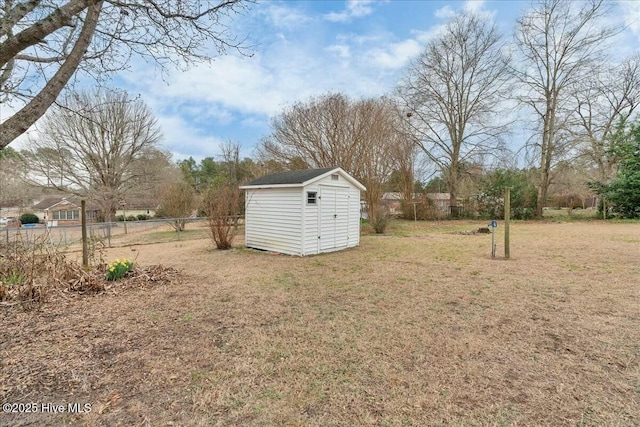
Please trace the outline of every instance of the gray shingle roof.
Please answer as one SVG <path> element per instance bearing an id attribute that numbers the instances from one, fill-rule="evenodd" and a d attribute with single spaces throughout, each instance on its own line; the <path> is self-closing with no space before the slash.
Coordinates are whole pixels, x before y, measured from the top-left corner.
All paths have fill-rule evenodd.
<path id="1" fill-rule="evenodd" d="M 56 204 L 60 202 L 64 199 L 64 196 L 54 196 L 52 197 L 48 197 L 43 199 L 43 200 L 36 204 L 32 207 L 33 209 L 42 210 L 47 209 Z"/>
<path id="2" fill-rule="evenodd" d="M 265 185 L 294 184 L 300 184 L 337 168 L 334 167 L 329 167 L 331 168 L 311 169 L 290 171 L 272 174 L 261 177 L 245 184 L 246 186 Z"/>

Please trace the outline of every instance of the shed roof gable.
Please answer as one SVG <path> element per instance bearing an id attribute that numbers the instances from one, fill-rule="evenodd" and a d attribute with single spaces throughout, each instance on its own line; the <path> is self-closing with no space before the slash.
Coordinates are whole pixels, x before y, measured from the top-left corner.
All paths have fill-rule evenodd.
<path id="1" fill-rule="evenodd" d="M 302 184 L 327 172 L 334 170 L 335 168 L 322 168 L 320 169 L 314 169 L 296 170 L 277 173 L 266 175 L 256 179 L 246 184 L 246 186 L 293 184 Z"/>
<path id="2" fill-rule="evenodd" d="M 352 177 L 342 169 L 338 167 L 331 168 L 309 169 L 283 172 L 267 175 L 256 179 L 240 187 L 241 189 L 252 188 L 285 187 L 302 187 L 327 176 L 335 173 L 339 173 L 353 185 L 361 190 L 365 190 L 364 186 L 354 178 Z"/>

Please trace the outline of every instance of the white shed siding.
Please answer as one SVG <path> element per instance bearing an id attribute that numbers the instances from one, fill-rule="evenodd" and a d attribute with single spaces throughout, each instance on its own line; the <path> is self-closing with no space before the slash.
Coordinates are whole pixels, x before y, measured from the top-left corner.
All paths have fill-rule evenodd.
<path id="1" fill-rule="evenodd" d="M 349 191 L 348 214 L 349 226 L 348 230 L 349 238 L 349 247 L 358 246 L 360 241 L 360 191 L 356 188 L 350 188 Z"/>
<path id="2" fill-rule="evenodd" d="M 248 247 L 290 254 L 300 255 L 301 249 L 302 221 L 302 210 L 300 194 L 300 188 L 286 188 L 282 189 L 268 189 L 248 190 L 246 194 L 245 229 L 246 246 Z"/>
<path id="3" fill-rule="evenodd" d="M 349 224 L 348 217 L 349 211 L 348 207 L 349 203 L 349 188 L 336 188 L 335 213 L 336 217 L 335 220 L 336 224 L 335 229 L 335 245 L 336 249 L 342 249 L 347 247 L 349 242 L 349 236 L 348 232 L 349 228 Z"/>
<path id="4" fill-rule="evenodd" d="M 304 184 L 291 183 L 263 180 L 262 184 L 258 183 L 245 186 L 246 193 L 245 232 L 247 247 L 303 256 L 339 250 L 358 245 L 360 240 L 360 184 L 344 174 L 343 170 L 338 169 L 321 178 L 312 178 Z M 316 203 L 311 205 L 307 203 L 307 192 L 316 192 Z"/>
<path id="5" fill-rule="evenodd" d="M 344 177 L 337 173 L 334 175 L 338 175 L 338 179 L 334 180 L 331 175 L 325 177 L 313 183 L 314 186 L 322 185 L 326 185 L 346 187 L 352 187 L 352 184 L 347 181 Z"/>
<path id="6" fill-rule="evenodd" d="M 315 185 L 309 185 L 303 189 L 302 195 L 304 211 L 304 222 L 303 243 L 304 249 L 302 255 L 310 255 L 319 253 L 319 240 L 318 221 L 320 209 L 318 199 L 316 199 L 316 205 L 311 205 L 307 204 L 307 192 L 316 192 L 317 196 L 319 196 L 318 187 Z"/>

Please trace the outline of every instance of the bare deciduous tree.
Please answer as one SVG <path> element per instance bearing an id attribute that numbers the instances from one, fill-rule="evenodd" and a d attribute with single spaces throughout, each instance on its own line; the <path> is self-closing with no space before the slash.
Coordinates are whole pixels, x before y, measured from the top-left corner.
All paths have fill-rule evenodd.
<path id="1" fill-rule="evenodd" d="M 241 49 L 240 43 L 230 34 L 228 25 L 231 17 L 244 9 L 251 0 L 217 0 L 192 2 L 179 0 L 5 0 L 0 5 L 0 108 L 7 103 L 14 103 L 20 110 L 0 124 L 0 149 L 5 147 L 37 121 L 55 101 L 78 70 L 100 79 L 112 72 L 126 68 L 131 57 L 138 56 L 156 63 L 163 68 L 169 65 L 187 66 L 195 60 L 209 60 L 211 48 L 220 55 L 230 48 Z"/>
<path id="2" fill-rule="evenodd" d="M 225 170 L 226 180 L 230 183 L 237 185 L 241 180 L 239 171 L 240 161 L 240 142 L 227 141 L 220 145 L 221 155 L 221 160 Z"/>
<path id="3" fill-rule="evenodd" d="M 615 34 L 615 30 L 604 26 L 602 21 L 611 6 L 602 0 L 591 0 L 583 2 L 573 2 L 565 0 L 540 0 L 518 20 L 518 28 L 516 33 L 517 45 L 522 57 L 521 68 L 514 70 L 523 86 L 523 94 L 519 97 L 523 103 L 531 108 L 538 122 L 537 135 L 532 145 L 539 160 L 538 200 L 535 213 L 541 217 L 551 181 L 551 173 L 554 163 L 560 160 L 571 148 L 568 144 L 575 140 L 568 135 L 569 118 L 573 110 L 571 103 L 571 88 L 590 78 L 589 74 L 595 64 L 601 61 L 608 47 L 605 42 Z"/>
<path id="4" fill-rule="evenodd" d="M 9 146 L 7 149 L 0 151 L 0 205 L 7 203 L 17 204 L 19 206 L 25 204 L 27 198 L 34 195 L 34 190 L 31 186 L 27 184 L 27 171 L 23 162 L 21 155 Z"/>
<path id="5" fill-rule="evenodd" d="M 44 124 L 41 138 L 32 142 L 25 159 L 38 183 L 95 200 L 101 207 L 106 220 L 112 220 L 119 203 L 133 189 L 139 191 L 146 181 L 150 180 L 149 173 L 162 174 L 163 170 L 150 171 L 143 166 L 150 152 L 154 151 L 161 138 L 161 133 L 155 117 L 140 99 L 131 100 L 125 91 L 101 91 L 76 93 L 68 97 L 63 108 L 55 108 Z M 50 178 L 52 169 L 60 172 L 60 182 Z"/>
<path id="6" fill-rule="evenodd" d="M 495 25 L 487 19 L 471 12 L 464 12 L 451 20 L 440 34 L 428 43 L 423 53 L 413 61 L 399 85 L 398 91 L 406 109 L 411 116 L 409 122 L 416 132 L 418 146 L 425 155 L 438 166 L 447 180 L 453 216 L 456 212 L 461 163 L 491 152 L 498 148 L 506 128 L 504 120 L 498 121 L 496 115 L 499 105 L 508 92 L 508 57 L 505 52 L 504 45 Z"/>
<path id="7" fill-rule="evenodd" d="M 274 159 L 283 164 L 289 170 L 290 164 L 301 158 L 310 167 L 324 167 L 339 166 L 351 173 L 358 171 L 357 162 L 357 143 L 354 118 L 350 113 L 352 103 L 346 96 L 337 93 L 309 99 L 305 102 L 299 102 L 288 108 L 271 122 L 272 133 L 262 141 L 259 150 L 263 160 Z"/>
<path id="8" fill-rule="evenodd" d="M 186 224 L 186 219 L 191 215 L 196 204 L 196 198 L 194 188 L 183 180 L 168 183 L 163 189 L 161 193 L 160 210 L 163 216 L 166 216 L 172 219 L 170 223 L 176 231 L 184 231 Z"/>
<path id="9" fill-rule="evenodd" d="M 359 179 L 366 188 L 364 196 L 368 211 L 368 218 L 376 233 L 384 233 L 389 220 L 389 212 L 381 203 L 384 192 L 384 185 L 393 171 L 402 170 L 405 180 L 407 177 L 409 164 L 413 159 L 407 145 L 408 141 L 404 127 L 404 119 L 396 105 L 388 99 L 367 99 L 357 102 L 354 106 L 356 122 L 356 139 L 357 143 L 356 162 L 357 168 L 354 172 L 354 176 Z M 407 186 L 402 186 L 405 191 Z"/>
<path id="10" fill-rule="evenodd" d="M 615 152 L 616 134 L 621 129 L 624 133 L 624 128 L 640 102 L 640 55 L 636 54 L 619 65 L 609 68 L 600 67 L 592 72 L 589 79 L 578 82 L 573 89 L 573 97 L 576 104 L 576 122 L 572 131 L 581 144 L 580 149 L 581 154 L 589 160 L 595 169 L 595 176 L 590 177 L 603 184 L 607 184 L 614 174 L 619 157 Z"/>
<path id="11" fill-rule="evenodd" d="M 272 134 L 263 140 L 259 149 L 262 160 L 273 159 L 290 168 L 301 163 L 317 168 L 340 166 L 366 186 L 365 198 L 367 202 L 370 222 L 375 222 L 379 215 L 381 199 L 384 189 L 384 183 L 398 164 L 398 156 L 407 154 L 406 150 L 397 149 L 400 145 L 406 143 L 405 134 L 402 129 L 402 118 L 393 102 L 385 98 L 352 101 L 342 94 L 330 94 L 317 98 L 313 98 L 304 103 L 298 103 L 288 109 L 272 121 Z"/>

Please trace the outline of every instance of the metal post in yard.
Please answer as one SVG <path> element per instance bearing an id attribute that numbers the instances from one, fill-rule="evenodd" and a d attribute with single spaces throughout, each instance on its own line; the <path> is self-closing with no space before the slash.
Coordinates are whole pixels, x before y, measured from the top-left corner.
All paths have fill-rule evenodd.
<path id="1" fill-rule="evenodd" d="M 120 202 L 123 210 L 124 228 L 124 234 L 127 235 L 127 220 L 125 208 L 126 204 L 124 200 Z"/>
<path id="2" fill-rule="evenodd" d="M 491 237 L 492 235 L 491 244 L 491 257 L 494 258 L 495 258 L 496 247 L 494 241 L 495 231 L 495 227 L 492 226 L 491 229 Z"/>

